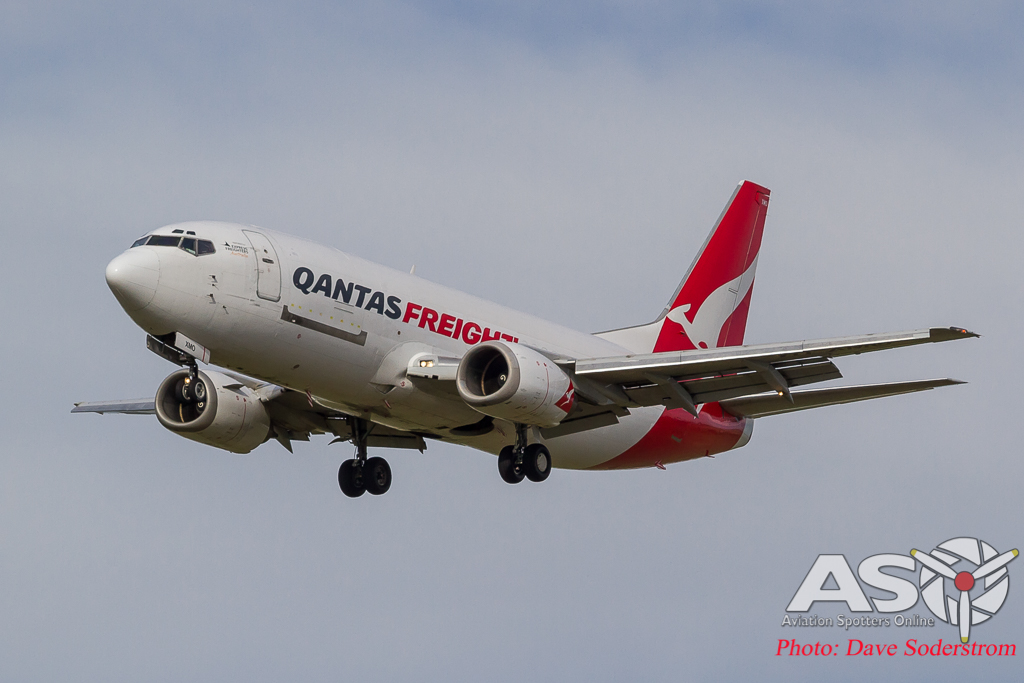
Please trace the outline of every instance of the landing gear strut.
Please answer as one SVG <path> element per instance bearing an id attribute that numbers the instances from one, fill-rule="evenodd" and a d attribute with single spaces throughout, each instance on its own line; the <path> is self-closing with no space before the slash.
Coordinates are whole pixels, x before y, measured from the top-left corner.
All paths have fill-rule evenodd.
<path id="1" fill-rule="evenodd" d="M 392 480 L 392 473 L 387 461 L 379 457 L 367 458 L 367 439 L 369 428 L 368 422 L 360 418 L 351 417 L 348 421 L 351 429 L 352 441 L 356 447 L 356 458 L 344 461 L 340 467 L 338 477 L 340 488 L 345 495 L 353 498 L 361 496 L 365 491 L 373 495 L 381 495 L 389 490 Z"/>
<path id="2" fill-rule="evenodd" d="M 549 476 L 551 468 L 551 460 L 549 450 L 542 444 L 528 444 L 528 425 L 516 424 L 516 445 L 503 447 L 498 458 L 498 468 L 501 478 L 506 482 L 511 484 L 520 483 L 525 477 L 535 482 L 542 482 Z"/>
<path id="3" fill-rule="evenodd" d="M 199 381 L 198 372 L 198 366 L 195 359 L 189 355 L 188 359 L 188 364 L 189 372 L 188 376 L 191 383 L 196 383 Z"/>

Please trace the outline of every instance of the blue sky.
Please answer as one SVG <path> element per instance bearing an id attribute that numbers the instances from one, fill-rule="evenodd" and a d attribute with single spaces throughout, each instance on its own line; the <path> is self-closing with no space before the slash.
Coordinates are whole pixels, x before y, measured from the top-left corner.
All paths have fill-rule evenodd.
<path id="1" fill-rule="evenodd" d="M 172 6 L 107 3 L 8 3 L 0 11 L 0 207 L 9 258 L 0 276 L 12 312 L 0 340 L 7 384 L 0 469 L 0 678 L 15 680 L 221 680 L 338 679 L 504 680 L 861 679 L 870 674 L 933 681 L 1016 673 L 1001 662 L 791 662 L 771 657 L 785 606 L 818 552 L 844 553 L 851 559 L 933 545 L 957 535 L 981 536 L 1000 549 L 1020 546 L 1018 410 L 1022 240 L 1016 197 L 1022 184 L 1021 9 L 1014 3 L 675 3 L 626 4 L 488 3 L 180 3 Z M 970 384 L 925 394 L 758 421 L 751 444 L 714 460 L 673 466 L 666 472 L 556 473 L 541 487 L 508 487 L 489 456 L 436 444 L 423 456 L 389 453 L 396 485 L 380 500 L 344 500 L 333 480 L 347 447 L 300 443 L 294 456 L 269 443 L 243 459 L 184 441 L 149 419 L 69 415 L 72 402 L 147 395 L 170 370 L 117 305 L 101 277 L 106 263 L 140 235 L 165 223 L 206 218 L 252 223 L 300 235 L 572 326 L 592 331 L 645 322 L 659 313 L 739 179 L 769 185 L 773 197 L 748 325 L 748 341 L 765 342 L 956 324 L 982 332 L 981 340 L 845 361 L 846 384 L 953 375 Z M 1022 606 L 1012 592 L 1003 613 L 977 631 L 993 641 L 1021 642 Z"/>

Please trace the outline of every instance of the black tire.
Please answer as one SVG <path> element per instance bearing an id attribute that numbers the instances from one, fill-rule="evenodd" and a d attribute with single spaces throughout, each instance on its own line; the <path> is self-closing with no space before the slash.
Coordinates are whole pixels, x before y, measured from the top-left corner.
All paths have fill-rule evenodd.
<path id="1" fill-rule="evenodd" d="M 515 464 L 515 456 L 512 446 L 506 446 L 501 451 L 498 458 L 498 470 L 501 477 L 506 483 L 513 484 L 521 482 L 525 475 L 522 466 L 517 467 Z"/>
<path id="2" fill-rule="evenodd" d="M 175 386 L 175 397 L 179 403 L 184 404 L 191 403 L 191 395 L 188 390 L 188 386 L 183 378 L 178 381 Z"/>
<path id="3" fill-rule="evenodd" d="M 530 481 L 537 482 L 542 482 L 549 476 L 551 469 L 551 458 L 548 450 L 543 444 L 530 444 L 526 449 L 524 457 L 523 468 L 525 471 L 525 475 Z"/>
<path id="4" fill-rule="evenodd" d="M 339 470 L 338 478 L 340 487 L 343 493 L 348 497 L 355 498 L 361 496 L 366 490 L 363 467 L 359 466 L 354 459 L 350 459 L 343 462 Z"/>
<path id="5" fill-rule="evenodd" d="M 373 495 L 382 495 L 388 491 L 392 482 L 392 474 L 390 466 L 385 459 L 378 457 L 374 457 L 368 459 L 363 467 L 363 479 L 367 491 Z"/>

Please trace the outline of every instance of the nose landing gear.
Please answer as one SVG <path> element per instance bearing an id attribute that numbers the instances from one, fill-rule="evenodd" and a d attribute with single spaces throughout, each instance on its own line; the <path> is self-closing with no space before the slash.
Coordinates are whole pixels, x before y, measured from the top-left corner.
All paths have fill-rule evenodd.
<path id="1" fill-rule="evenodd" d="M 526 478 L 534 482 L 542 482 L 549 476 L 551 468 L 551 458 L 548 449 L 542 444 L 527 444 L 528 430 L 526 425 L 516 424 L 516 442 L 514 446 L 507 446 L 502 449 L 498 458 L 498 466 L 499 474 L 504 481 L 510 484 L 516 484 Z"/>
<path id="2" fill-rule="evenodd" d="M 392 482 L 392 471 L 386 460 L 380 457 L 367 458 L 367 441 L 368 425 L 366 421 L 359 418 L 349 418 L 352 434 L 352 440 L 357 450 L 356 458 L 344 461 L 339 469 L 338 479 L 340 488 L 345 495 L 352 498 L 361 496 L 365 491 L 373 495 L 382 495 L 388 491 Z"/>

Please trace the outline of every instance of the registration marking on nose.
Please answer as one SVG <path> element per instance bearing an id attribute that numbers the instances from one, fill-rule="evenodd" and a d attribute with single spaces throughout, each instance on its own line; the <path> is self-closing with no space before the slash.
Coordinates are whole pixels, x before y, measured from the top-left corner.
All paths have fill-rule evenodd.
<path id="1" fill-rule="evenodd" d="M 177 331 L 175 338 L 175 347 L 184 352 L 206 363 L 210 363 L 210 351 L 204 346 L 198 343 Z"/>

